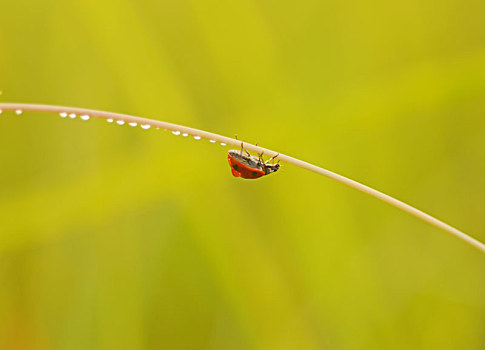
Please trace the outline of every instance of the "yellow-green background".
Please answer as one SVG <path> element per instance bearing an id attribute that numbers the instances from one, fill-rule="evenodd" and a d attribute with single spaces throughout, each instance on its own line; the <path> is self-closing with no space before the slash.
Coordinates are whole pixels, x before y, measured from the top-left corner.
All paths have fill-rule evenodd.
<path id="1" fill-rule="evenodd" d="M 377 200 L 312 173 L 287 165 L 275 174 L 252 182 L 233 178 L 226 160 L 227 147 L 172 135 L 167 132 L 111 125 L 97 119 L 85 122 L 32 113 L 19 116 L 4 112 L 0 117 L 0 349 L 485 349 L 485 256 L 464 243 Z M 485 240 L 485 19 L 482 0 L 424 1 L 277 1 L 259 0 L 214 1 L 184 0 L 118 1 L 2 0 L 0 7 L 0 101 L 69 105 L 125 113 L 173 122 L 244 139 L 320 165 L 384 191 Z"/>

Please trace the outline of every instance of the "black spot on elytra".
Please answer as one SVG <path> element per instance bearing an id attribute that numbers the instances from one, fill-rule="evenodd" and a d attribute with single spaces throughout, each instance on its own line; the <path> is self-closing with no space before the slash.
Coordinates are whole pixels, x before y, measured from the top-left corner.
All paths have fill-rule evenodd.
<path id="1" fill-rule="evenodd" d="M 236 165 L 233 165 L 233 169 L 237 171 L 238 171 L 238 165 L 234 164 Z"/>
<path id="2" fill-rule="evenodd" d="M 257 174 L 257 172 L 252 172 L 252 176 L 256 176 Z"/>

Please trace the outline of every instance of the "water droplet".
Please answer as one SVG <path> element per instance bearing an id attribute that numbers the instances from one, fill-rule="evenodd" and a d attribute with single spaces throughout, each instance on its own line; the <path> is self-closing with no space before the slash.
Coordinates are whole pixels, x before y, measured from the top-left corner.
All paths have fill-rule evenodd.
<path id="1" fill-rule="evenodd" d="M 72 113 L 70 115 L 69 113 L 69 118 L 73 119 L 76 118 L 76 114 Z"/>
<path id="2" fill-rule="evenodd" d="M 21 115 L 22 114 L 22 110 L 19 109 L 14 112 L 18 115 Z"/>
<path id="3" fill-rule="evenodd" d="M 121 120 L 117 120 L 116 122 L 118 125 L 122 125 L 125 124 L 125 121 Z"/>
<path id="4" fill-rule="evenodd" d="M 146 130 L 150 128 L 151 126 L 147 124 L 143 124 L 142 123 L 141 128 Z"/>
<path id="5" fill-rule="evenodd" d="M 114 120 L 110 118 L 108 119 L 107 120 L 108 123 L 112 123 Z"/>
<path id="6" fill-rule="evenodd" d="M 180 131 L 172 131 L 172 134 L 177 136 L 180 135 Z"/>
<path id="7" fill-rule="evenodd" d="M 62 112 L 58 114 L 63 118 L 67 117 L 68 114 L 66 112 Z"/>
<path id="8" fill-rule="evenodd" d="M 84 115 L 80 116 L 81 119 L 85 121 L 86 121 L 90 119 L 90 116 L 88 115 Z"/>
<path id="9" fill-rule="evenodd" d="M 130 122 L 130 123 L 127 124 L 131 126 L 133 127 L 136 127 L 137 125 L 138 124 L 134 122 Z"/>
<path id="10" fill-rule="evenodd" d="M 226 147 L 226 143 L 221 142 L 220 145 L 224 147 L 225 145 Z"/>
<path id="11" fill-rule="evenodd" d="M 2 114 L 2 110 L 0 108 L 0 114 Z"/>
<path id="12" fill-rule="evenodd" d="M 188 135 L 188 133 L 183 133 L 182 136 L 187 137 Z"/>
<path id="13" fill-rule="evenodd" d="M 215 143 L 217 141 L 213 140 L 209 140 L 210 143 Z"/>
<path id="14" fill-rule="evenodd" d="M 195 141 L 196 140 L 200 140 L 202 138 L 199 136 L 194 136 Z"/>

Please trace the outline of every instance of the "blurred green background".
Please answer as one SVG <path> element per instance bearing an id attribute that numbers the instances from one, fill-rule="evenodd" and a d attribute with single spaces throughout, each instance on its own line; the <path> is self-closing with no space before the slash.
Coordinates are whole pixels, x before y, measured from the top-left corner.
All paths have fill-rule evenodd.
<path id="1" fill-rule="evenodd" d="M 0 349 L 485 349 L 485 256 L 464 243 L 388 205 L 318 175 L 286 165 L 278 173 L 255 181 L 232 178 L 226 159 L 227 147 L 172 135 L 167 132 L 110 125 L 100 120 L 66 120 L 46 114 L 0 114 Z M 98 109 L 164 120 L 243 139 L 306 160 L 365 183 L 420 208 L 485 241 L 485 16 L 479 0 L 427 1 L 202 1 L 198 0 L 104 1 L 20 0 L 0 3 L 0 101 L 53 104 Z"/>

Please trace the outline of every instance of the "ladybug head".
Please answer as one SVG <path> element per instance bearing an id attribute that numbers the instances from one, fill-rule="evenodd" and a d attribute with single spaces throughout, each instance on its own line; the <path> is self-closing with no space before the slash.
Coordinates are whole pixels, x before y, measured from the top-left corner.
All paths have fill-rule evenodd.
<path id="1" fill-rule="evenodd" d="M 278 163 L 276 164 L 265 164 L 264 167 L 265 174 L 267 175 L 274 172 L 278 171 L 280 164 Z"/>

